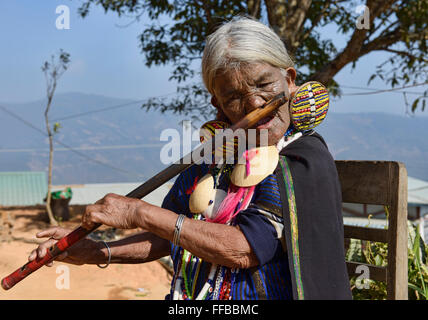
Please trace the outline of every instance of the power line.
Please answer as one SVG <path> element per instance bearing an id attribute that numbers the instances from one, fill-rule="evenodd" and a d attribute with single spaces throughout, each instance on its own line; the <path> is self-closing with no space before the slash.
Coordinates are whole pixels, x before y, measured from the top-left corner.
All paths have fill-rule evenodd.
<path id="1" fill-rule="evenodd" d="M 176 94 L 175 92 L 173 93 L 168 93 L 160 96 L 154 97 L 149 97 L 144 99 L 126 103 L 100 108 L 84 112 L 73 114 L 66 116 L 52 119 L 52 121 L 59 121 L 71 119 L 80 117 L 85 116 L 89 114 L 92 114 L 115 109 L 126 107 L 131 105 L 138 104 L 146 102 L 151 99 L 156 98 L 161 98 Z"/>
<path id="2" fill-rule="evenodd" d="M 401 88 L 382 89 L 375 89 L 375 91 L 362 92 L 352 93 L 342 94 L 347 96 L 364 95 L 369 95 L 383 93 L 390 92 L 394 92 L 396 91 L 405 89 L 419 86 L 428 85 L 428 82 L 424 82 L 426 83 L 421 83 L 407 86 L 399 87 Z M 421 92 L 420 95 L 425 94 Z M 402 91 L 398 93 L 403 93 L 403 91 Z M 368 88 L 366 89 L 373 90 L 369 88 Z M 413 94 L 417 94 L 419 93 L 415 93 Z"/>
<path id="3" fill-rule="evenodd" d="M 350 86 L 340 85 L 341 88 L 355 89 L 377 91 L 382 91 L 383 89 L 378 88 L 360 87 L 354 86 Z M 418 95 L 423 95 L 424 93 L 424 92 L 406 91 L 393 91 L 393 93 L 402 93 Z M 345 93 L 344 95 L 349 95 Z"/>
<path id="4" fill-rule="evenodd" d="M 75 147 L 72 149 L 77 150 L 82 150 L 86 151 L 91 150 L 116 150 L 127 149 L 150 148 L 156 148 L 164 146 L 164 144 L 136 144 L 122 145 L 100 146 L 95 146 Z M 12 153 L 27 152 L 31 152 L 46 151 L 46 149 L 36 148 L 22 148 L 20 149 L 0 149 L 0 153 Z M 55 152 L 62 151 L 69 151 L 69 148 L 55 148 Z"/>
<path id="5" fill-rule="evenodd" d="M 84 112 L 73 114 L 66 116 L 52 119 L 52 121 L 60 121 L 67 120 L 84 116 L 105 111 L 117 109 L 137 104 L 146 102 L 151 99 L 156 98 L 161 98 L 176 94 L 176 92 L 172 92 L 160 96 L 154 97 L 150 97 L 143 99 L 126 103 L 105 107 L 100 108 Z M 340 85 L 344 88 L 355 89 L 359 89 L 372 90 L 368 92 L 346 93 L 342 94 L 343 96 L 366 95 L 376 94 L 388 92 L 422 95 L 425 93 L 421 92 L 397 91 L 405 89 L 418 86 L 427 85 L 428 82 L 406 86 L 400 88 L 384 89 L 380 89 L 364 87 L 360 87 L 348 86 Z"/>
<path id="6" fill-rule="evenodd" d="M 86 159 L 93 162 L 98 164 L 120 172 L 134 176 L 136 175 L 139 176 L 143 177 L 143 175 L 116 167 L 109 164 L 96 159 L 94 159 L 79 151 L 58 140 L 54 139 L 55 142 L 61 145 L 65 148 Z M 43 136 L 48 137 L 48 136 L 44 131 L 39 128 L 35 126 L 30 122 L 22 118 L 2 105 L 0 105 L 0 109 L 4 112 L 15 118 L 34 130 L 37 131 L 43 135 Z"/>

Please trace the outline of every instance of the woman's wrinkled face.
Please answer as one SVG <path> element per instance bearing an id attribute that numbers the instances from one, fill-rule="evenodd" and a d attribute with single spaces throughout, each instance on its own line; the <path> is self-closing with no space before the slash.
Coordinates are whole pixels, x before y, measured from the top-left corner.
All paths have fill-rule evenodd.
<path id="1" fill-rule="evenodd" d="M 278 68 L 272 66 L 266 63 L 257 62 L 243 64 L 237 69 L 231 68 L 218 73 L 217 77 L 214 80 L 214 95 L 212 98 L 212 103 L 218 110 L 219 115 L 224 116 L 233 124 L 237 122 L 253 110 L 262 106 L 268 101 L 280 93 L 285 92 L 286 96 L 290 97 L 290 90 L 293 94 L 296 88 L 294 81 L 296 73 L 292 67 L 286 70 L 288 77 Z M 268 144 L 273 145 L 277 143 L 285 133 L 289 126 L 290 122 L 288 107 L 288 102 L 279 108 L 276 113 L 259 121 L 255 127 L 259 131 L 262 129 L 267 129 L 268 135 Z"/>

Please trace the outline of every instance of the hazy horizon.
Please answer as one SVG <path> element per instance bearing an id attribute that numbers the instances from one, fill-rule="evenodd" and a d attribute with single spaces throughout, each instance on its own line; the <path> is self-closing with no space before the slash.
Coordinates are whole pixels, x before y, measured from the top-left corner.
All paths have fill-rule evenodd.
<path id="1" fill-rule="evenodd" d="M 58 0 L 47 0 L 41 1 L 21 0 L 0 2 L 0 40 L 5 44 L 0 52 L 0 102 L 11 104 L 31 102 L 43 98 L 46 90 L 41 65 L 61 48 L 70 54 L 71 63 L 69 68 L 58 83 L 57 94 L 76 92 L 101 95 L 123 99 L 140 100 L 154 96 L 160 96 L 176 92 L 177 83 L 168 80 L 172 70 L 171 65 L 147 67 L 140 49 L 138 36 L 143 31 L 148 19 L 143 15 L 140 20 L 125 27 L 133 20 L 127 16 L 120 17 L 110 12 L 106 14 L 101 6 L 92 6 L 89 15 L 83 19 L 78 15 L 77 10 L 81 3 L 76 1 Z M 342 87 L 343 97 L 332 99 L 332 112 L 381 112 L 404 115 L 406 111 L 403 94 L 398 92 L 388 92 L 372 95 L 354 95 L 355 93 L 366 92 L 376 89 L 391 89 L 385 83 L 376 79 L 368 86 L 367 82 L 375 67 L 390 55 L 384 52 L 373 52 L 357 61 L 355 70 L 349 64 L 336 75 L 335 79 Z M 55 23 L 57 16 L 55 8 L 60 5 L 67 5 L 70 10 L 70 30 L 57 30 Z M 338 33 L 334 24 L 323 27 L 323 34 L 328 35 L 336 43 L 339 50 L 345 45 L 347 38 Z M 407 90 L 414 92 L 424 92 L 428 85 Z M 407 98 L 411 101 L 416 95 L 409 93 Z M 160 22 L 168 22 L 168 18 L 162 17 Z M 196 61 L 194 67 L 199 68 L 200 61 Z M 418 110 L 415 115 L 426 114 Z M 202 82 L 197 76 L 194 80 Z M 300 83 L 298 75 L 296 82 Z"/>

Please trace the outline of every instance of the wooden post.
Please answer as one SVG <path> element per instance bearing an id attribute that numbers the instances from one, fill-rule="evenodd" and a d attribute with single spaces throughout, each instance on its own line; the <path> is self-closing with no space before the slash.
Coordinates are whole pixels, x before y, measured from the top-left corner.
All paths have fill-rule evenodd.
<path id="1" fill-rule="evenodd" d="M 408 300 L 408 260 L 407 243 L 408 239 L 407 220 L 407 171 L 404 164 L 396 162 L 390 164 L 390 185 L 393 189 L 388 192 L 390 196 L 394 194 L 399 195 L 391 198 L 391 202 L 388 227 L 388 257 L 387 280 L 388 300 Z"/>

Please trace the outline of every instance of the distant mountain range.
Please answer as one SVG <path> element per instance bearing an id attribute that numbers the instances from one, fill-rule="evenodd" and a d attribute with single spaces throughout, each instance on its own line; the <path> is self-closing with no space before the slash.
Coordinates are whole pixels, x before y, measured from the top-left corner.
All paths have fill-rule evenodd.
<path id="1" fill-rule="evenodd" d="M 160 162 L 160 150 L 166 142 L 159 139 L 163 129 L 174 128 L 182 131 L 181 121 L 186 117 L 175 114 L 141 110 L 139 103 L 129 100 L 78 93 L 57 94 L 54 100 L 50 117 L 53 124 L 57 119 L 62 127 L 54 138 L 62 144 L 55 143 L 53 184 L 70 184 L 144 181 L 167 166 Z M 414 118 L 381 113 L 343 114 L 330 111 L 325 121 L 317 130 L 325 139 L 335 159 L 376 160 L 395 160 L 404 162 L 410 176 L 428 181 L 428 117 L 420 117 Z M 30 103 L 20 104 L 0 103 L 22 118 L 21 122 L 0 110 L 0 171 L 47 171 L 48 155 L 47 137 L 43 135 L 45 131 L 43 114 L 45 101 L 36 101 Z M 32 126 L 39 128 L 42 132 L 36 131 Z M 197 128 L 203 120 L 199 123 L 193 123 Z"/>
<path id="2" fill-rule="evenodd" d="M 424 180 L 428 180 L 428 116 L 410 117 L 394 115 L 383 113 L 369 113 L 347 114 L 337 113 L 331 112 L 317 130 L 325 139 L 334 158 L 338 160 L 390 160 L 403 162 L 406 166 L 409 176 Z"/>

